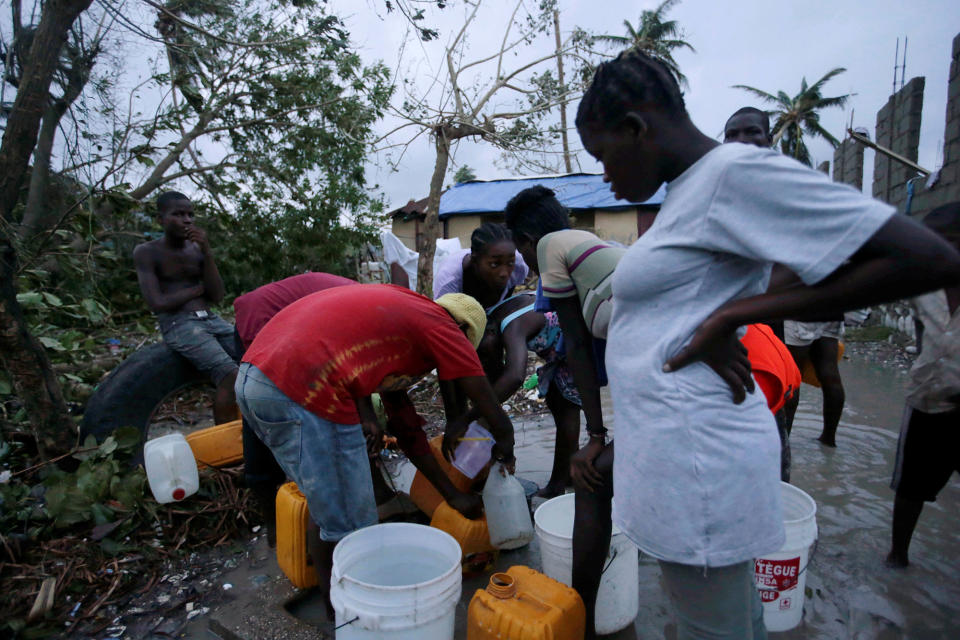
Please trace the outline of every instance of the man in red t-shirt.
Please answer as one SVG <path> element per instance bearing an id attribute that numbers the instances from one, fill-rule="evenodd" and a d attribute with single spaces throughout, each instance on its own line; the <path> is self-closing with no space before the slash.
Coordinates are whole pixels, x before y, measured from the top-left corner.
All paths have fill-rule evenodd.
<path id="1" fill-rule="evenodd" d="M 411 461 L 438 490 L 449 504 L 468 517 L 477 517 L 481 509 L 480 498 L 460 491 L 443 471 L 432 454 L 422 427 L 425 422 L 417 413 L 405 391 L 385 392 L 382 397 L 387 416 L 387 430 L 397 438 L 399 446 Z M 234 304 L 238 352 L 244 354 L 262 328 L 281 310 L 305 296 L 335 287 L 359 284 L 351 279 L 326 273 L 308 272 L 265 285 L 235 299 Z M 275 495 L 286 474 L 276 461 L 270 450 L 254 433 L 248 420 L 244 418 L 243 437 L 245 480 L 259 503 L 272 544 L 275 537 Z M 378 470 L 371 469 L 377 503 L 393 493 L 386 487 Z"/>
<path id="2" fill-rule="evenodd" d="M 367 454 L 380 448 L 382 437 L 370 397 L 372 393 L 380 393 L 388 405 L 399 393 L 435 368 L 441 381 L 454 381 L 487 421 L 495 439 L 494 458 L 513 463 L 513 428 L 485 377 L 475 349 L 484 332 L 486 317 L 481 305 L 465 294 L 450 294 L 434 302 L 401 286 L 372 284 L 330 289 L 306 296 L 279 311 L 256 336 L 243 359 L 236 385 L 238 403 L 254 430 L 305 495 L 315 527 L 308 539 L 317 566 L 319 587 L 327 593 L 334 544 L 351 531 L 376 523 L 377 517 Z M 460 428 L 463 417 L 448 416 L 448 429 Z"/>
<path id="3" fill-rule="evenodd" d="M 264 285 L 248 293 L 234 299 L 235 320 L 236 330 L 245 352 L 249 347 L 258 333 L 276 313 L 290 304 L 310 294 L 335 287 L 353 285 L 358 283 L 348 278 L 321 272 L 307 272 Z"/>
<path id="4" fill-rule="evenodd" d="M 338 286 L 355 285 L 356 281 L 331 274 L 316 272 L 308 272 L 267 284 L 234 299 L 235 321 L 235 335 L 237 353 L 243 355 L 258 333 L 275 314 L 290 304 L 307 295 Z M 254 497 L 266 526 L 269 546 L 274 547 L 276 534 L 275 511 L 275 499 L 277 490 L 286 478 L 286 474 L 276 461 L 268 447 L 253 432 L 248 419 L 244 418 L 242 431 L 245 483 Z"/>

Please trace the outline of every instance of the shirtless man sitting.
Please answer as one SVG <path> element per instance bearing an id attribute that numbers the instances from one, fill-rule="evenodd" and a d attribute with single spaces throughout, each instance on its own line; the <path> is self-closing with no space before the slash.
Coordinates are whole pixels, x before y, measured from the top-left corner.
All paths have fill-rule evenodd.
<path id="1" fill-rule="evenodd" d="M 209 310 L 209 306 L 223 299 L 225 291 L 206 233 L 193 224 L 193 204 L 184 194 L 168 190 L 157 198 L 158 218 L 164 232 L 164 237 L 138 245 L 134 250 L 133 258 L 141 291 L 150 310 L 155 314 L 165 343 L 172 349 L 185 357 L 201 371 L 210 376 L 217 388 L 214 403 L 214 419 L 217 425 L 237 418 L 234 387 L 238 366 L 234 359 L 234 327 Z"/>

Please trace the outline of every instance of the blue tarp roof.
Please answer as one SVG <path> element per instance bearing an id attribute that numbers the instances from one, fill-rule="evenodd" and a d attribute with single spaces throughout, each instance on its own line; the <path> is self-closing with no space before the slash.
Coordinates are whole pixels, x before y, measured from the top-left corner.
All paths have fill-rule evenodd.
<path id="1" fill-rule="evenodd" d="M 641 204 L 616 199 L 600 174 L 568 174 L 568 175 L 487 181 L 474 181 L 458 184 L 446 191 L 441 198 L 439 214 L 440 218 L 469 214 L 502 212 L 510 198 L 524 189 L 537 185 L 542 185 L 553 190 L 562 204 L 571 210 L 598 209 L 611 210 L 629 208 L 638 205 L 657 206 L 662 203 L 666 193 L 665 185 L 661 186 L 654 196 Z"/>

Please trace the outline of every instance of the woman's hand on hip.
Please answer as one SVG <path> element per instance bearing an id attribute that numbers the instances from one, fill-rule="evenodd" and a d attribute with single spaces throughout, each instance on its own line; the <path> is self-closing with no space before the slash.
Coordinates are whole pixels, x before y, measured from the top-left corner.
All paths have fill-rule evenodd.
<path id="1" fill-rule="evenodd" d="M 737 327 L 730 327 L 723 319 L 722 315 L 715 313 L 706 319 L 699 327 L 688 345 L 666 362 L 663 368 L 664 372 L 672 372 L 698 361 L 702 361 L 713 369 L 729 386 L 733 396 L 734 403 L 739 404 L 744 401 L 747 392 L 754 393 L 755 383 L 751 373 L 752 368 L 748 356 L 747 349 L 737 337 Z"/>

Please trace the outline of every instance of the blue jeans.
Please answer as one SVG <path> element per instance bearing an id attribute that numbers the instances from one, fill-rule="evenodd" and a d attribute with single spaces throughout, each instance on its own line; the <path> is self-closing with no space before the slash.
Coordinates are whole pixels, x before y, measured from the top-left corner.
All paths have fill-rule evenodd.
<path id="1" fill-rule="evenodd" d="M 767 634 L 763 619 L 762 604 L 754 580 L 754 560 L 728 566 L 708 568 L 658 561 L 671 600 L 677 613 L 677 640 L 766 640 Z"/>
<path id="2" fill-rule="evenodd" d="M 237 370 L 237 363 L 234 358 L 240 359 L 235 346 L 234 327 L 215 314 L 209 312 L 201 318 L 194 312 L 180 312 L 176 313 L 157 313 L 157 319 L 164 341 L 170 348 L 186 358 L 200 371 L 210 376 L 216 386 L 223 378 Z"/>
<path id="3" fill-rule="evenodd" d="M 378 523 L 378 518 L 365 439 L 359 424 L 348 425 L 331 422 L 314 414 L 289 398 L 264 374 L 251 363 L 241 363 L 235 386 L 238 405 L 257 435 L 272 451 L 277 461 L 306 497 L 311 517 L 318 527 L 321 539 L 336 542 L 353 531 Z"/>

